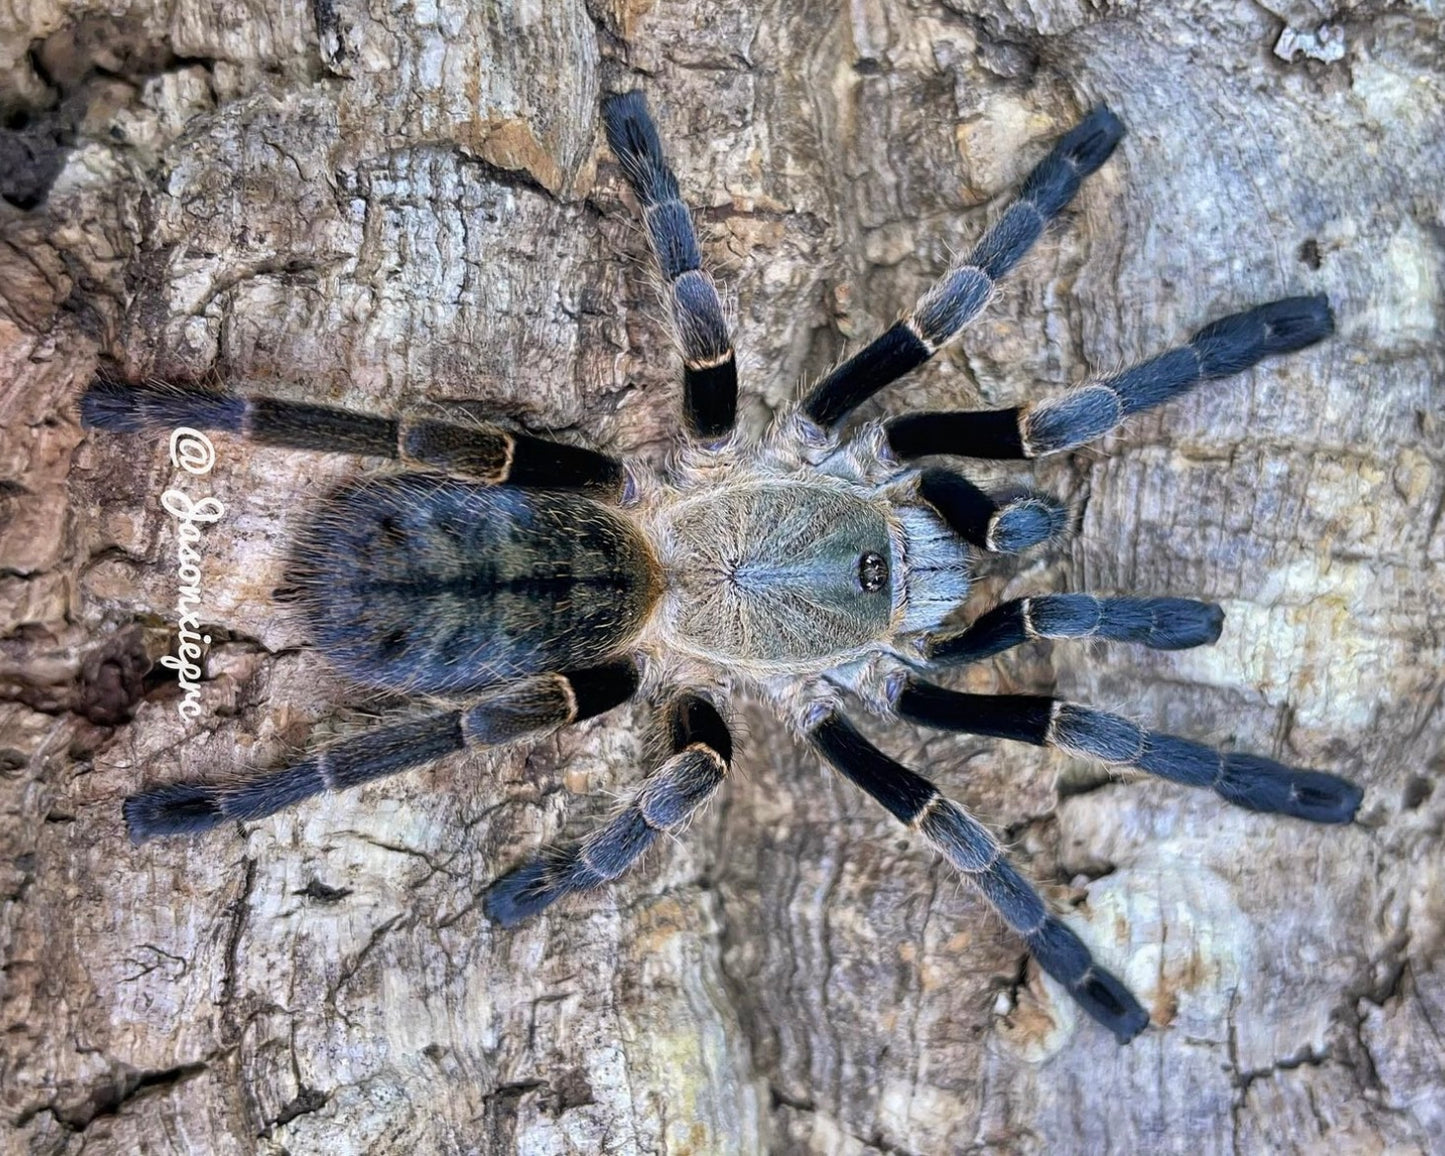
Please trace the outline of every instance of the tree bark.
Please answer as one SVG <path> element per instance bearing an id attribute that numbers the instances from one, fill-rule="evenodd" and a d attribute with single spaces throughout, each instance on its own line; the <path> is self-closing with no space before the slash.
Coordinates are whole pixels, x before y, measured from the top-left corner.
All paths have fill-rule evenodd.
<path id="1" fill-rule="evenodd" d="M 1434 4 L 989 2 L 423 4 L 337 0 L 147 4 L 38 0 L 0 17 L 5 205 L 0 206 L 0 710 L 4 1150 L 31 1153 L 1154 1152 L 1445 1151 L 1445 879 L 1442 338 L 1444 27 Z M 422 403 L 459 404 L 659 465 L 677 441 L 679 373 L 646 271 L 645 246 L 597 125 L 602 92 L 644 87 L 719 278 L 734 287 L 748 432 L 905 307 L 982 228 L 1051 139 L 1105 99 L 1130 129 L 1121 149 L 963 339 L 869 410 L 1012 405 L 1172 346 L 1209 319 L 1286 294 L 1328 292 L 1339 322 L 1336 338 L 1140 418 L 1100 446 L 980 480 L 1034 480 L 1083 511 L 1068 549 L 982 572 L 973 608 L 1030 591 L 1148 592 L 1219 600 L 1229 616 L 1217 647 L 1176 653 L 1038 643 L 959 676 L 968 690 L 1055 691 L 1168 731 L 1345 774 L 1368 789 L 1358 823 L 1342 830 L 1247 813 L 1165 783 L 1109 779 L 1058 754 L 870 724 L 871 735 L 978 812 L 1151 1013 L 1155 1025 L 1127 1049 L 1080 1015 L 951 870 L 747 702 L 735 703 L 737 771 L 706 818 L 623 882 L 509 933 L 482 917 L 482 888 L 541 843 L 594 823 L 648 766 L 652 703 L 626 708 L 526 749 L 454 760 L 201 839 L 128 844 L 119 802 L 141 784 L 261 766 L 365 722 L 373 706 L 328 672 L 273 600 L 289 531 L 317 493 L 361 464 L 215 439 L 219 460 L 204 480 L 173 471 L 164 438 L 85 434 L 74 401 L 94 373 L 196 380 L 388 414 Z M 219 497 L 226 514 L 204 539 L 204 619 L 211 637 L 200 720 L 181 720 L 177 684 L 157 665 L 175 631 L 176 531 L 158 499 L 171 486 Z"/>

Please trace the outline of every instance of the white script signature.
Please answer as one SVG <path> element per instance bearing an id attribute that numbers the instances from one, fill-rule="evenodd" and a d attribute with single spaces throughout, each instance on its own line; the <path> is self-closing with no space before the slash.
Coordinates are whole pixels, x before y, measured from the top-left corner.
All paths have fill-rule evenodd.
<path id="1" fill-rule="evenodd" d="M 216 523 L 226 512 L 220 500 L 211 495 L 195 501 L 182 490 L 168 489 L 161 496 L 162 507 L 179 522 L 177 558 L 177 604 L 179 641 L 176 655 L 166 655 L 159 660 L 162 665 L 177 672 L 183 698 L 177 708 L 183 719 L 194 719 L 201 714 L 200 691 L 202 644 L 210 644 L 211 636 L 200 634 L 201 554 L 202 525 Z M 179 427 L 170 434 L 170 456 L 174 465 L 190 474 L 199 476 L 210 472 L 215 462 L 214 446 L 202 432 L 188 427 Z"/>

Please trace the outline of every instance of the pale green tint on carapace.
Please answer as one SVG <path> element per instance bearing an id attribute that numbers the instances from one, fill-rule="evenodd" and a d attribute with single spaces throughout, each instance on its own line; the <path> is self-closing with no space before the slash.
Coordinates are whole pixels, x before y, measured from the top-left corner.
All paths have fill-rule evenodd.
<path id="1" fill-rule="evenodd" d="M 893 555 L 888 520 L 880 504 L 833 487 L 792 482 L 729 486 L 675 507 L 666 523 L 664 565 L 669 596 L 667 610 L 674 639 L 695 652 L 747 664 L 811 664 L 844 656 L 887 635 L 893 607 Z"/>

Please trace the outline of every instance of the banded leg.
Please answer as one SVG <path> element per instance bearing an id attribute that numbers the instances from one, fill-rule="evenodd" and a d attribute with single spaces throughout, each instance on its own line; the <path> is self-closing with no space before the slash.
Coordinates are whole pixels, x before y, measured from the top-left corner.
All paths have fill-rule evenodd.
<path id="1" fill-rule="evenodd" d="M 1037 892 L 1009 862 L 991 834 L 959 806 L 942 796 L 932 782 L 894 761 L 871 744 L 843 717 L 832 713 L 809 733 L 809 739 L 836 769 L 889 810 L 901 822 L 925 835 L 951 864 L 974 884 L 1007 924 L 1022 937 L 1039 966 L 1065 986 L 1072 998 L 1091 1016 L 1112 1031 L 1121 1045 L 1130 1042 L 1148 1024 L 1148 1015 L 1121 981 L 1095 963 L 1087 947 L 1061 920 L 1049 913 Z"/>
<path id="2" fill-rule="evenodd" d="M 690 694 L 676 702 L 671 717 L 672 756 L 659 766 L 617 816 L 578 844 L 551 847 L 494 882 L 487 892 L 483 907 L 488 917 L 504 927 L 513 927 L 568 894 L 596 889 L 620 877 L 661 835 L 681 832 L 695 812 L 711 798 L 729 771 L 732 741 L 723 720 L 707 701 Z"/>
<path id="3" fill-rule="evenodd" d="M 1012 554 L 1064 535 L 1069 528 L 1070 516 L 1067 507 L 1054 496 L 1030 490 L 1000 500 L 990 496 L 961 475 L 942 469 L 928 469 L 919 476 L 918 493 L 960 536 L 973 545 L 991 552 Z"/>
<path id="4" fill-rule="evenodd" d="M 736 360 L 717 289 L 710 275 L 703 268 L 689 210 L 681 199 L 677 180 L 666 162 L 657 129 L 648 112 L 643 94 L 636 91 L 608 98 L 602 106 L 606 137 L 640 205 L 649 240 L 666 286 L 669 311 L 684 361 L 684 416 L 688 429 L 697 437 L 712 441 L 727 437 L 735 422 L 737 387 Z"/>
<path id="5" fill-rule="evenodd" d="M 959 334 L 987 304 L 998 281 L 1022 259 L 1047 226 L 1070 203 L 1084 179 L 1103 165 L 1124 134 L 1123 124 L 1102 105 L 1062 138 L 1026 178 L 1016 199 L 966 258 L 952 266 L 918 301 L 912 312 L 813 386 L 801 405 L 802 413 L 820 427 L 831 428 L 878 391 L 924 362 Z"/>
<path id="6" fill-rule="evenodd" d="M 386 418 L 335 407 L 221 393 L 192 386 L 155 382 L 132 385 L 102 379 L 93 382 L 81 399 L 81 420 L 86 427 L 124 433 L 167 431 L 183 426 L 243 435 L 261 444 L 306 450 L 378 456 L 483 482 L 537 488 L 587 489 L 620 495 L 625 476 L 620 462 L 594 450 L 568 445 L 487 424 L 463 425 L 430 419 Z"/>
<path id="7" fill-rule="evenodd" d="M 1289 767 L 1258 755 L 1220 752 L 1196 742 L 1149 731 L 1119 716 L 1044 696 L 966 694 L 911 678 L 903 682 L 894 698 L 894 710 L 901 718 L 939 729 L 1003 738 L 1056 748 L 1113 766 L 1130 767 L 1183 785 L 1211 789 L 1226 801 L 1250 810 L 1283 814 L 1322 824 L 1342 824 L 1352 822 L 1364 793 L 1354 783 L 1329 773 Z"/>
<path id="8" fill-rule="evenodd" d="M 1034 639 L 1096 638 L 1137 643 L 1153 649 L 1167 650 L 1184 649 L 1216 642 L 1221 634 L 1224 615 L 1218 604 L 1179 598 L 1099 598 L 1085 593 L 1028 597 L 1004 602 L 978 618 L 962 631 L 928 638 L 923 651 L 927 660 L 936 665 L 962 665 L 977 662 Z"/>
<path id="9" fill-rule="evenodd" d="M 334 744 L 287 767 L 250 778 L 211 783 L 183 782 L 150 788 L 127 799 L 122 809 L 132 839 L 136 844 L 154 837 L 205 832 L 228 820 L 257 820 L 324 791 L 344 789 L 426 763 L 459 750 L 499 745 L 542 734 L 611 709 L 632 696 L 638 685 L 638 669 L 630 660 L 584 670 L 533 677 L 502 688 L 461 709 L 383 727 Z"/>
<path id="10" fill-rule="evenodd" d="M 1172 401 L 1203 381 L 1237 375 L 1267 357 L 1299 351 L 1334 333 L 1333 316 L 1326 296 L 1286 298 L 1217 320 L 1196 333 L 1186 345 L 1138 364 L 1115 375 L 1090 382 L 1049 401 L 1001 410 L 974 412 L 925 412 L 898 417 L 885 423 L 886 436 L 893 452 L 904 459 L 940 454 L 1014 461 L 1070 449 L 1101 436 L 1130 416 Z"/>

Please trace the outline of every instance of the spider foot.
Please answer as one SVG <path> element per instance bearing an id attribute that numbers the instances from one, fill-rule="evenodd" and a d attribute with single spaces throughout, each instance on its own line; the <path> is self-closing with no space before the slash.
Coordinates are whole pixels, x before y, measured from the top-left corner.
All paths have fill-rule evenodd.
<path id="1" fill-rule="evenodd" d="M 1191 339 L 1190 346 L 1198 356 L 1202 375 L 1206 377 L 1222 377 L 1241 372 L 1267 356 L 1292 353 L 1315 343 L 1334 333 L 1334 321 L 1328 300 L 1323 294 L 1283 299 L 1223 318 L 1206 326 Z"/>
<path id="2" fill-rule="evenodd" d="M 1100 105 L 1090 112 L 1082 122 L 1058 140 L 1051 151 L 1029 175 L 1020 190 L 1019 199 L 1030 202 L 1044 218 L 1056 217 L 1076 194 L 1083 180 L 1100 168 L 1110 157 L 1125 133 L 1124 125 L 1107 106 Z"/>
<path id="3" fill-rule="evenodd" d="M 1283 814 L 1322 824 L 1345 824 L 1353 821 L 1363 797 L 1363 790 L 1355 784 L 1329 773 L 1288 767 L 1256 755 L 1233 753 L 1222 756 L 1222 767 L 1214 788 L 1221 797 L 1238 806 L 1257 811 Z"/>
<path id="4" fill-rule="evenodd" d="M 1110 1030 L 1120 1045 L 1129 1043 L 1149 1024 L 1149 1015 L 1125 985 L 1117 978 L 1094 962 L 1088 949 L 1073 931 L 1055 917 L 1049 916 L 1039 931 L 1025 939 L 1035 959 L 1044 970 L 1066 987 L 1070 995 L 1090 1016 Z"/>
<path id="5" fill-rule="evenodd" d="M 155 382 L 135 385 L 104 379 L 96 379 L 82 396 L 80 402 L 81 421 L 85 427 L 120 433 L 134 433 L 185 426 L 241 433 L 247 403 L 243 398 L 197 387 Z"/>
<path id="6" fill-rule="evenodd" d="M 220 792 L 216 787 L 199 784 L 178 783 L 152 788 L 127 798 L 123 805 L 123 814 L 132 842 L 138 844 L 155 837 L 201 833 L 213 829 L 227 819 Z"/>
<path id="7" fill-rule="evenodd" d="M 564 894 L 567 888 L 558 886 L 553 872 L 544 858 L 537 858 L 526 863 L 497 880 L 487 889 L 483 903 L 483 911 L 487 918 L 501 926 L 510 929 L 538 914 Z"/>

